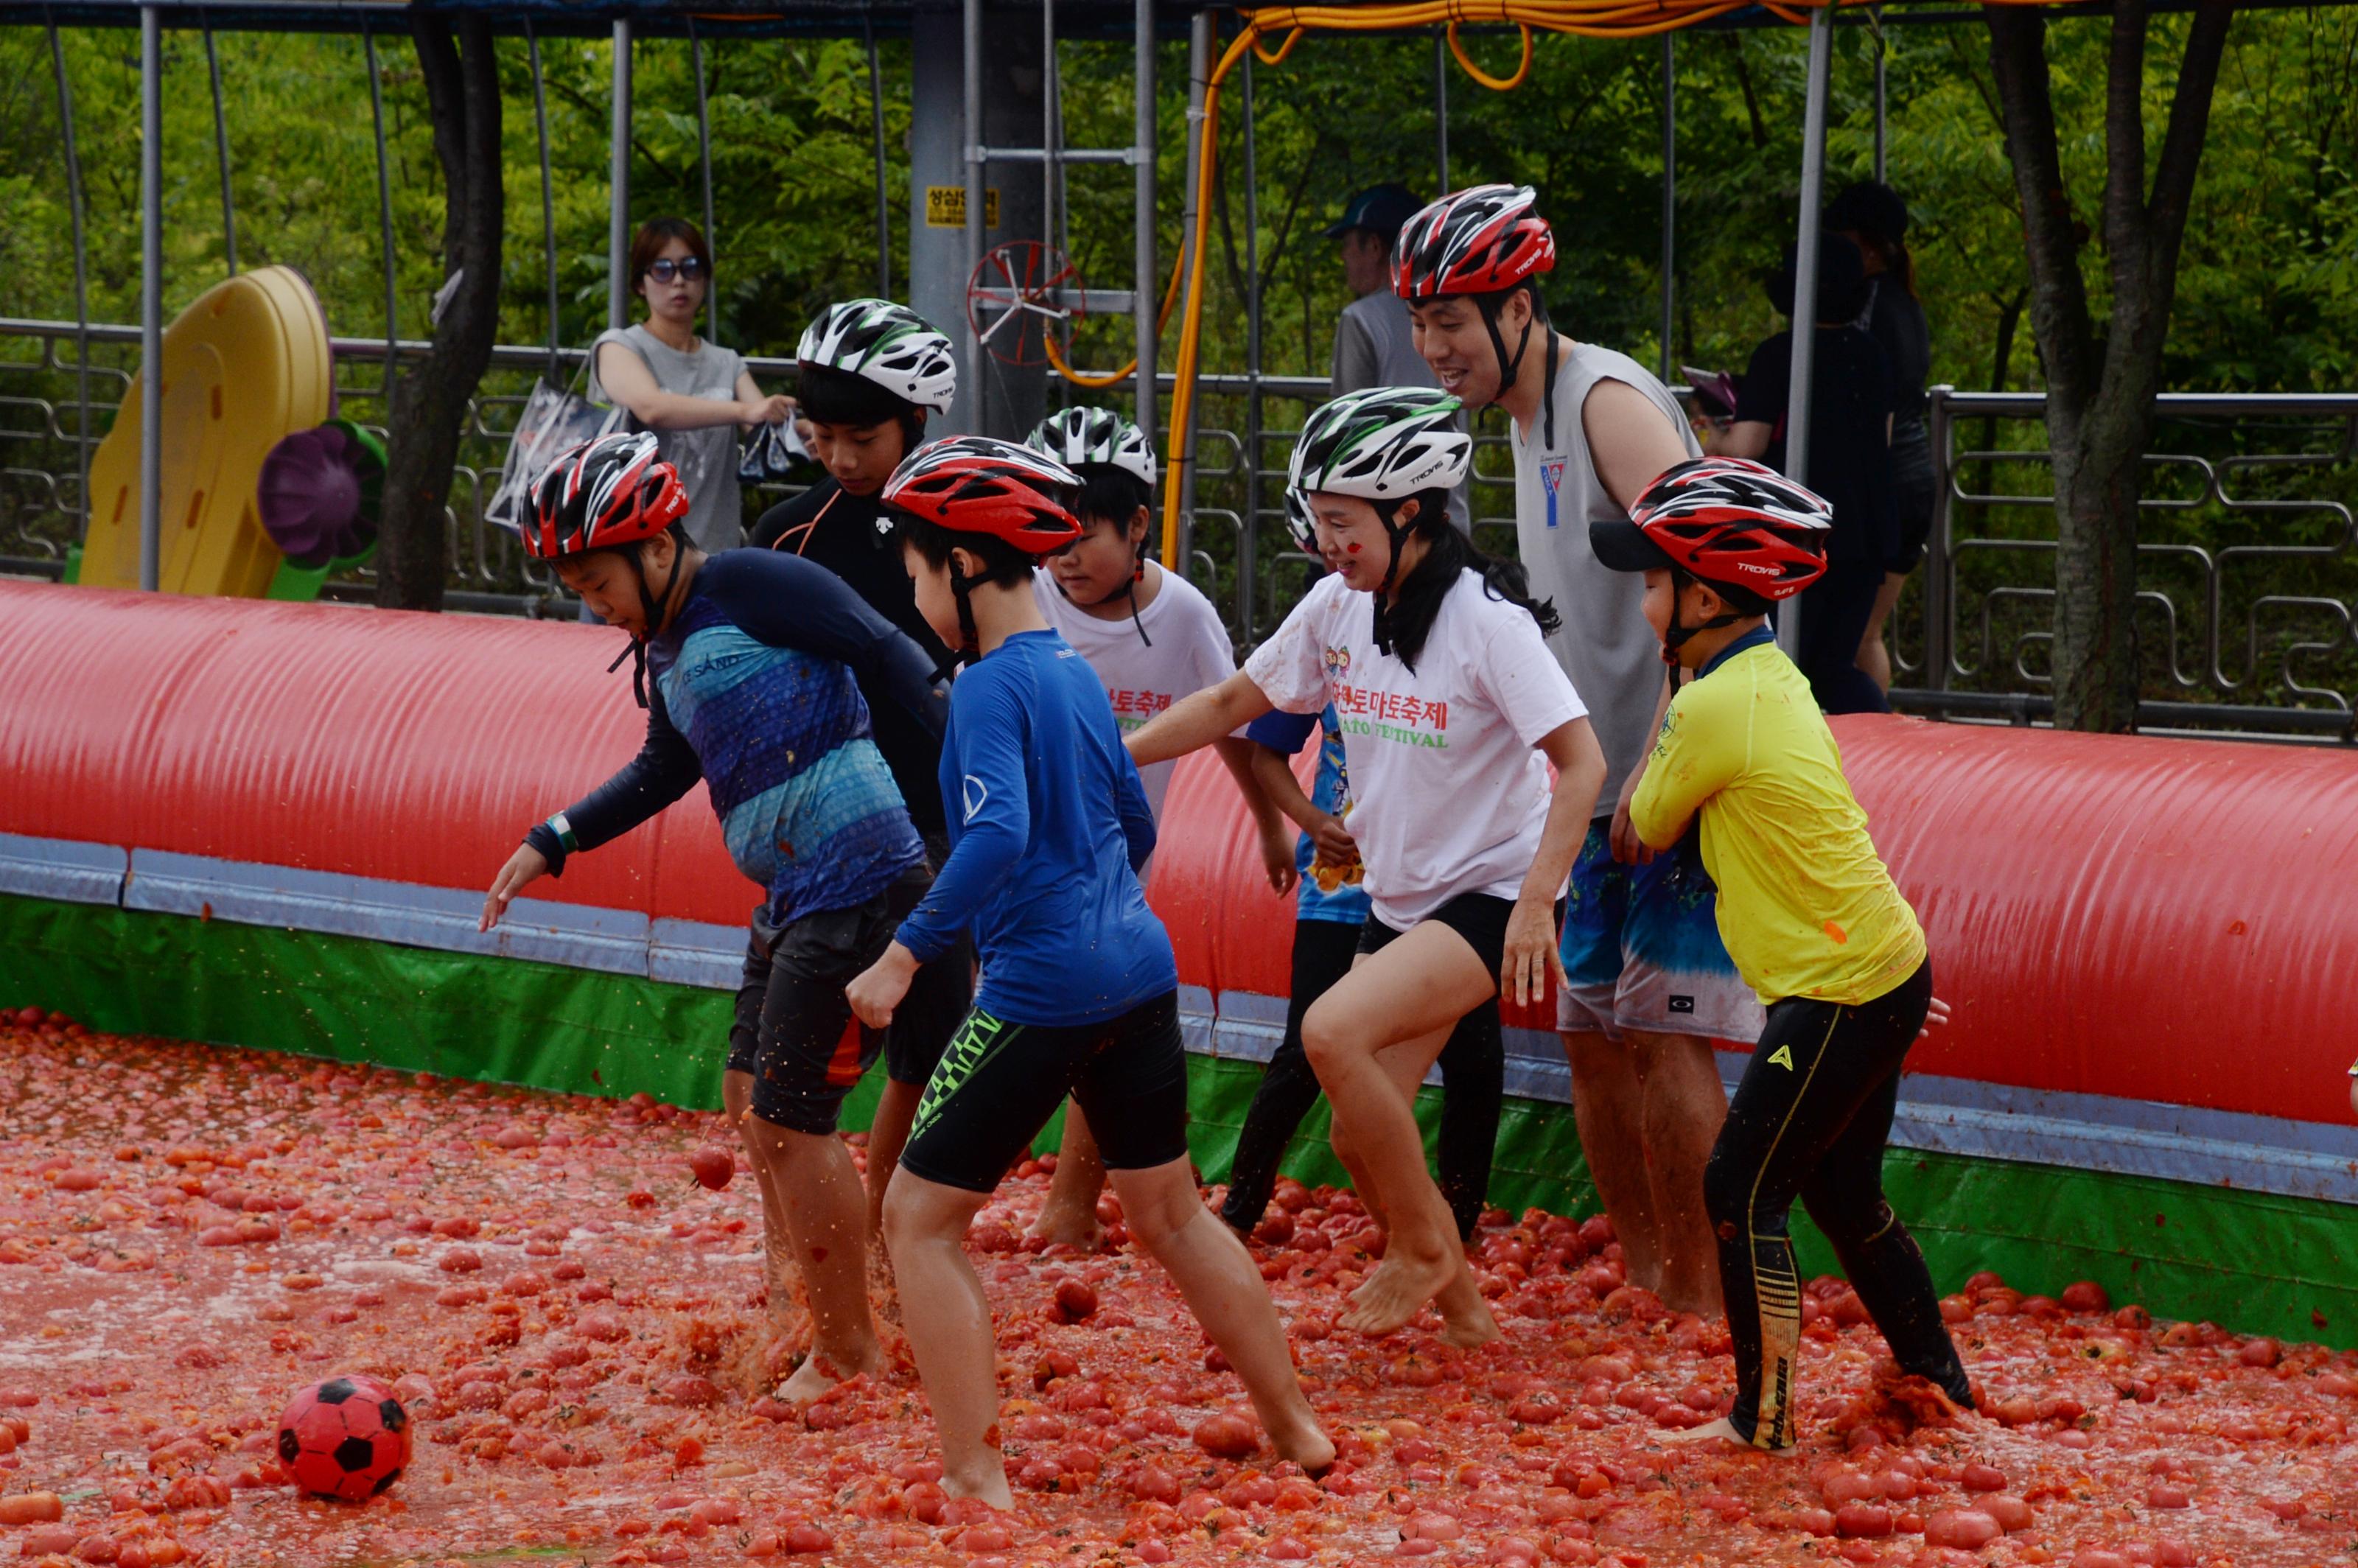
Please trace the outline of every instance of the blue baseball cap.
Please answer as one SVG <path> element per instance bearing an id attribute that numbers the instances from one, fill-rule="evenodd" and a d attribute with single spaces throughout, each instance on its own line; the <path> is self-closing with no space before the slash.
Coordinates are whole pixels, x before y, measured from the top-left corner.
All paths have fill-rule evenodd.
<path id="1" fill-rule="evenodd" d="M 1387 183 L 1364 189 L 1351 199 L 1340 218 L 1325 231 L 1325 237 L 1336 240 L 1355 230 L 1369 231 L 1390 244 L 1406 223 L 1424 204 L 1400 183 Z"/>

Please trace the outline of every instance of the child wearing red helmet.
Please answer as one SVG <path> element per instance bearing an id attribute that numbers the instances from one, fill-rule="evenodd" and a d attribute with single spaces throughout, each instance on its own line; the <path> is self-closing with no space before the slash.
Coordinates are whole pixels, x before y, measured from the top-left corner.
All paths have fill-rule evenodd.
<path id="1" fill-rule="evenodd" d="M 1589 524 L 1599 560 L 1645 577 L 1645 611 L 1669 662 L 1691 676 L 1674 697 L 1631 808 L 1631 825 L 1648 845 L 1669 846 L 1699 819 L 1702 856 L 1719 890 L 1718 921 L 1731 957 L 1767 1008 L 1767 1022 L 1706 1166 L 1703 1198 L 1715 1229 L 1739 1390 L 1730 1417 L 1693 1433 L 1784 1452 L 1793 1445 L 1801 1293 L 1786 1218 L 1796 1196 L 1805 1203 L 1889 1346 L 1902 1375 L 1886 1393 L 1920 1415 L 1952 1413 L 1973 1397 L 1920 1249 L 1883 1197 L 1881 1166 L 1905 1054 L 1922 1028 L 1947 1016 L 1934 997 L 1923 930 L 1877 854 L 1808 681 L 1778 647 L 1765 618 L 1823 572 L 1830 508 L 1815 494 L 1756 462 L 1703 458 L 1672 467 L 1643 492 L 1629 518 Z"/>
<path id="2" fill-rule="evenodd" d="M 814 1349 L 779 1393 L 789 1401 L 815 1399 L 833 1381 L 883 1369 L 867 1292 L 865 1215 L 860 1179 L 836 1130 L 842 1101 L 881 1051 L 896 1083 L 923 1084 L 964 1009 L 968 980 L 962 958 L 932 966 L 894 1026 L 848 1038 L 844 982 L 871 961 L 932 879 L 907 798 L 932 790 L 945 710 L 926 655 L 824 567 L 787 555 L 740 550 L 707 557 L 684 533 L 687 492 L 650 434 L 608 436 L 562 454 L 537 485 L 523 543 L 605 621 L 630 633 L 647 729 L 641 752 L 596 790 L 532 827 L 489 890 L 481 923 L 488 930 L 528 883 L 649 820 L 703 780 L 734 862 L 765 894 L 752 915 L 722 1096 L 746 1142 L 762 1192 L 771 1303 L 782 1313 L 793 1297 L 785 1260 L 798 1260 L 813 1317 Z M 880 1109 L 868 1177 L 881 1194 L 896 1141 Z"/>
<path id="3" fill-rule="evenodd" d="M 1315 1474 L 1335 1455 L 1295 1379 L 1283 1331 L 1249 1252 L 1200 1202 L 1188 1156 L 1186 1072 L 1177 1019 L 1175 957 L 1134 873 L 1154 847 L 1154 822 L 1098 677 L 1042 616 L 1032 585 L 1037 561 L 1078 536 L 1077 476 L 1044 452 L 969 436 L 934 443 L 910 457 L 884 488 L 922 613 L 968 667 L 954 686 L 939 773 L 952 848 L 946 866 L 881 958 L 848 988 L 852 1008 L 873 1027 L 888 1026 L 918 969 L 970 931 L 984 969 L 974 1004 L 928 1084 L 885 1205 L 885 1223 L 908 1335 L 943 1443 L 944 1489 L 1004 1508 L 1012 1502 L 997 1439 L 998 1400 L 990 1311 L 962 1238 L 1001 1178 L 1069 1093 L 1089 1117 L 1132 1236 L 1169 1271 L 1200 1322 L 1241 1377 L 1278 1454 Z"/>

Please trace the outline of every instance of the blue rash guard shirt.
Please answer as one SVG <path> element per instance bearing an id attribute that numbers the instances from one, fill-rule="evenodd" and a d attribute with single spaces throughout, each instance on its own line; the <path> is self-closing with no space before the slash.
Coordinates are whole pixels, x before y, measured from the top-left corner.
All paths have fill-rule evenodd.
<path id="1" fill-rule="evenodd" d="M 1124 748 L 1102 685 L 1091 668 L 1055 631 L 1018 633 L 967 669 L 953 688 L 939 770 L 952 852 L 930 890 L 901 927 L 897 939 L 922 962 L 937 957 L 970 929 L 983 966 L 976 1008 L 1006 1022 L 1048 1028 L 1084 1025 L 1112 1019 L 1176 988 L 1175 960 L 1167 933 L 1147 905 L 1136 871 L 1154 849 L 1155 828 L 1137 768 Z"/>
<path id="2" fill-rule="evenodd" d="M 593 849 L 652 817 L 704 778 L 732 861 L 767 892 L 763 917 L 775 927 L 813 913 L 855 907 L 882 892 L 925 852 L 894 773 L 873 738 L 868 694 L 894 708 L 902 731 L 936 742 L 946 710 L 923 653 L 825 568 L 783 554 L 733 550 L 706 559 L 671 623 L 648 643 L 648 734 L 639 756 L 567 812 L 570 846 L 545 823 L 527 837 L 560 873 L 568 849 Z M 903 781 L 918 764 L 917 755 L 895 758 Z"/>

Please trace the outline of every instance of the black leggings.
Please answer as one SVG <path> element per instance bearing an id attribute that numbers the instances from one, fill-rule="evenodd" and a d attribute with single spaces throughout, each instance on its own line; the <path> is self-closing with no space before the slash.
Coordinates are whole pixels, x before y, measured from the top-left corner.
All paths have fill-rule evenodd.
<path id="1" fill-rule="evenodd" d="M 1901 1065 L 1926 1016 L 1932 984 L 1929 961 L 1892 991 L 1857 1007 L 1792 998 L 1773 1004 L 1704 1173 L 1705 1203 L 1716 1232 L 1738 1391 L 1730 1419 L 1738 1431 L 1764 1448 L 1793 1444 L 1793 1379 L 1801 1325 L 1801 1284 L 1788 1232 L 1789 1208 L 1797 1195 L 1834 1248 L 1849 1281 L 1905 1373 L 1922 1374 L 1963 1405 L 1971 1400 L 1966 1376 L 1943 1323 L 1922 1253 L 1884 1199 L 1880 1167 L 1895 1109 Z"/>
<path id="2" fill-rule="evenodd" d="M 1302 1042 L 1302 1022 L 1311 1006 L 1349 971 L 1360 940 L 1360 925 L 1329 921 L 1298 921 L 1294 927 L 1290 1000 L 1284 1035 L 1250 1104 L 1236 1152 L 1222 1218 L 1237 1230 L 1250 1230 L 1266 1213 L 1287 1143 L 1322 1092 Z M 1496 996 L 1462 1018 L 1437 1061 L 1445 1084 L 1438 1148 L 1439 1185 L 1464 1238 L 1471 1237 L 1487 1196 L 1503 1097 L 1503 1040 Z"/>

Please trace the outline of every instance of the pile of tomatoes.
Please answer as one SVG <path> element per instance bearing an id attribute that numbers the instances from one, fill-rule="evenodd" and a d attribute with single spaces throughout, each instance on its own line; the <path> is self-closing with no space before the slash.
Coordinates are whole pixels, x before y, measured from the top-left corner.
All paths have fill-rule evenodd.
<path id="1" fill-rule="evenodd" d="M 1803 1447 L 1787 1459 L 1663 1442 L 1726 1411 L 1733 1381 L 1724 1325 L 1669 1311 L 1625 1281 L 1609 1224 L 1538 1213 L 1486 1215 L 1474 1251 L 1505 1336 L 1473 1354 L 1444 1346 L 1429 1320 L 1380 1341 L 1339 1332 L 1333 1320 L 1381 1240 L 1351 1194 L 1284 1184 L 1254 1247 L 1341 1459 L 1315 1479 L 1271 1459 L 1238 1385 L 1156 1267 L 1127 1246 L 1086 1256 L 1026 1238 L 1048 1172 L 1027 1161 L 980 1216 L 969 1242 L 997 1314 L 1012 1511 L 947 1498 L 882 1266 L 877 1291 L 897 1366 L 797 1409 L 768 1397 L 807 1339 L 798 1308 L 767 1299 L 757 1185 L 714 1165 L 736 1138 L 716 1117 L 651 1103 L 546 1095 L 251 1052 L 108 1036 L 31 1010 L 0 1016 L 0 1558 L 72 1564 L 415 1563 L 505 1558 L 607 1563 L 759 1561 L 1000 1565 L 1286 1563 L 1591 1563 L 1645 1568 L 1693 1563 L 2294 1564 L 2349 1561 L 2358 1547 L 2358 1362 L 2350 1354 L 2156 1321 L 2087 1284 L 2028 1295 L 1986 1273 L 1961 1282 L 1943 1308 L 1985 1401 L 1982 1414 L 1923 1427 L 1885 1400 L 1884 1345 L 1840 1281 L 1810 1286 L 1801 1368 Z M 398 1487 L 358 1508 L 299 1498 L 271 1449 L 277 1412 L 291 1390 L 340 1371 L 383 1377 L 409 1405 L 417 1452 Z"/>

